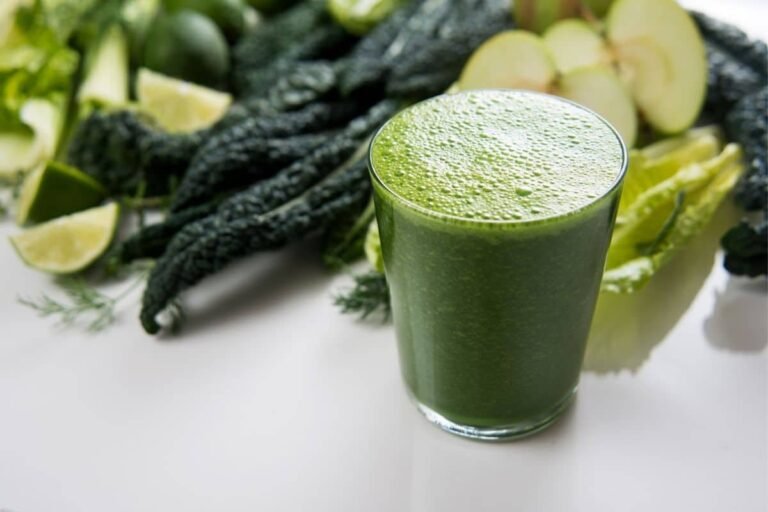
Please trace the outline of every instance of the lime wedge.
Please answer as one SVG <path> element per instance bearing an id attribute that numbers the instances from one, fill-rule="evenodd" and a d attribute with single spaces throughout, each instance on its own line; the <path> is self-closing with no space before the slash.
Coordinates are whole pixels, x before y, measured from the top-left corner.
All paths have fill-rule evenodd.
<path id="1" fill-rule="evenodd" d="M 18 253 L 27 265 L 39 270 L 56 274 L 68 274 L 82 270 L 91 264 L 106 251 L 113 237 L 119 218 L 119 207 L 115 202 L 106 205 L 56 219 L 26 230 L 9 238 Z"/>
<path id="2" fill-rule="evenodd" d="M 79 170 L 59 162 L 51 162 L 36 169 L 25 178 L 20 194 L 17 215 L 17 222 L 21 225 L 31 222 L 38 223 L 96 206 L 106 197 L 106 192 L 102 186 L 92 178 Z"/>
<path id="3" fill-rule="evenodd" d="M 137 86 L 137 92 L 140 109 L 154 118 L 161 127 L 170 132 L 190 132 L 206 128 L 220 119 L 228 109 L 232 102 L 232 96 L 212 89 L 173 78 L 142 68 L 138 73 Z"/>

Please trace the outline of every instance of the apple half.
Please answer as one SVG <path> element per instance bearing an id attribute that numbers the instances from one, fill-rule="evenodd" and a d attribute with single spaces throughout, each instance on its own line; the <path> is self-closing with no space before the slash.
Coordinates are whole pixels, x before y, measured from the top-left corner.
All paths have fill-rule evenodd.
<path id="1" fill-rule="evenodd" d="M 637 112 L 631 95 L 611 66 L 598 64 L 594 66 L 578 68 L 562 75 L 559 80 L 557 94 L 584 106 L 592 110 L 607 120 L 619 133 L 627 147 L 632 147 L 635 142 L 638 126 Z"/>
<path id="2" fill-rule="evenodd" d="M 664 134 L 681 132 L 693 125 L 699 114 L 705 98 L 707 74 L 707 62 L 704 44 L 701 36 L 689 14 L 673 0 L 617 0 L 609 10 L 606 21 L 607 38 L 617 60 L 621 75 L 630 88 L 636 104 L 644 117 L 653 128 Z"/>
<path id="3" fill-rule="evenodd" d="M 543 39 L 550 51 L 558 71 L 564 73 L 582 67 L 600 64 L 608 64 L 611 60 L 610 53 L 604 40 L 593 28 L 590 24 L 583 20 L 577 19 L 570 19 L 556 22 L 543 34 Z"/>
<path id="4" fill-rule="evenodd" d="M 483 88 L 499 88 L 522 89 L 545 92 L 550 90 L 557 74 L 555 65 L 547 47 L 539 37 L 529 32 L 518 30 L 511 30 L 497 34 L 481 45 L 472 55 L 464 67 L 458 82 L 460 90 L 467 90 Z"/>

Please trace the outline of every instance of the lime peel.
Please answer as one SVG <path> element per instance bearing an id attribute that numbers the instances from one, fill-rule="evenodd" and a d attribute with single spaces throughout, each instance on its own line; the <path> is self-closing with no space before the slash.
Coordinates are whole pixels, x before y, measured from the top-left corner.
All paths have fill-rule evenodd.
<path id="1" fill-rule="evenodd" d="M 10 241 L 19 255 L 26 264 L 35 269 L 54 274 L 71 274 L 85 269 L 104 253 L 112 241 L 119 219 L 119 208 L 116 202 L 67 216 L 61 217 L 29 229 L 10 237 Z"/>

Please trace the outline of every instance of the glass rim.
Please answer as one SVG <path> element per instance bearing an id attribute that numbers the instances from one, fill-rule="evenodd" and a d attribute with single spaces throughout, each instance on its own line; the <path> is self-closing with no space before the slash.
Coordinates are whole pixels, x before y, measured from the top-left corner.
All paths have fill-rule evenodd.
<path id="1" fill-rule="evenodd" d="M 369 172 L 375 182 L 386 192 L 409 209 L 431 218 L 455 221 L 477 225 L 498 226 L 524 226 L 547 223 L 555 220 L 568 218 L 589 210 L 610 197 L 622 184 L 627 172 L 629 160 L 627 147 L 616 128 L 601 115 L 586 107 L 571 100 L 557 96 L 540 92 L 517 89 L 486 88 L 488 89 L 476 89 L 451 93 L 451 95 L 482 91 L 497 91 L 510 92 L 520 95 L 541 96 L 569 104 L 592 115 L 610 129 L 619 145 L 621 153 L 621 162 L 619 171 L 610 187 L 589 202 L 577 208 L 561 213 L 533 219 L 508 219 L 501 220 L 463 217 L 433 210 L 412 201 L 395 192 L 381 178 L 375 168 L 372 155 L 374 145 L 384 129 L 399 116 L 420 104 L 435 101 L 449 93 L 446 93 L 412 104 L 401 110 L 379 127 L 370 139 L 367 154 L 367 161 Z"/>

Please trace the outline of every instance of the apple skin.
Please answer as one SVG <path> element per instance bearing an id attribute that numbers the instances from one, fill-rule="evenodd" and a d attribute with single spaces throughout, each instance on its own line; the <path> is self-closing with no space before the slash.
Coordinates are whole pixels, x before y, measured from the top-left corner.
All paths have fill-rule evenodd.
<path id="1" fill-rule="evenodd" d="M 614 0 L 582 0 L 582 3 L 587 10 L 596 18 L 601 18 L 606 15 L 610 8 Z"/>
<path id="2" fill-rule="evenodd" d="M 581 0 L 513 0 L 513 15 L 518 27 L 530 31 L 541 34 L 551 25 L 558 20 L 571 17 L 576 17 L 580 15 L 582 11 L 582 4 Z"/>

